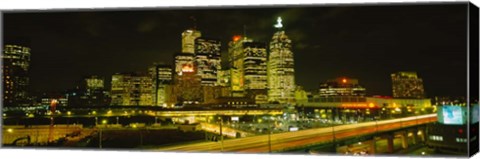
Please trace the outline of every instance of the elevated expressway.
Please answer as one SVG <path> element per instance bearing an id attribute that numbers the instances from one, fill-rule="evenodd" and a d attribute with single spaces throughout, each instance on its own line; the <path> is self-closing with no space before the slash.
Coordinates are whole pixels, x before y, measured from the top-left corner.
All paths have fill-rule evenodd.
<path id="1" fill-rule="evenodd" d="M 287 132 L 268 135 L 263 135 L 241 138 L 227 140 L 215 142 L 206 142 L 172 146 L 159 148 L 156 150 L 163 151 L 192 152 L 240 152 L 247 153 L 276 152 L 322 143 L 332 142 L 334 139 L 339 140 L 354 137 L 374 134 L 374 133 L 391 131 L 438 121 L 436 114 L 427 114 L 429 115 L 424 115 L 387 120 L 368 122 L 356 124 L 342 125 L 336 126 L 304 130 L 293 132 Z"/>

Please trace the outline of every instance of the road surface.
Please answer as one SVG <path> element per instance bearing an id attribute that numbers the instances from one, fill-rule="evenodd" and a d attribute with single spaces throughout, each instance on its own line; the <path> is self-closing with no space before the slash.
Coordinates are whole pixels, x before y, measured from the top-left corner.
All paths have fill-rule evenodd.
<path id="1" fill-rule="evenodd" d="M 352 137 L 366 135 L 378 132 L 388 131 L 400 128 L 428 123 L 437 121 L 437 117 L 436 114 L 428 114 L 430 115 L 425 115 L 373 122 L 369 122 L 354 124 L 336 126 L 332 127 L 320 128 L 274 134 L 270 135 L 270 140 L 271 146 L 269 146 L 269 135 L 261 135 L 257 136 L 233 139 L 215 142 L 207 142 L 184 145 L 180 145 L 160 148 L 156 150 L 163 151 L 192 152 L 221 152 L 223 146 L 223 152 L 233 152 L 256 153 L 287 150 L 293 148 L 316 144 L 321 143 L 332 142 L 335 135 L 336 140 Z"/>

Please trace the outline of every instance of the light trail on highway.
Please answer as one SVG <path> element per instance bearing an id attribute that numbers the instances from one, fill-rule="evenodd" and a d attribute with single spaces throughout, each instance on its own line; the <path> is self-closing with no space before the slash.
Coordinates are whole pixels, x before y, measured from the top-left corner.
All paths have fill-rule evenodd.
<path id="1" fill-rule="evenodd" d="M 376 133 L 378 127 L 378 132 L 383 132 L 416 125 L 420 125 L 437 121 L 437 114 L 429 114 L 425 115 L 387 120 L 367 122 L 363 123 L 344 125 L 334 126 L 335 134 L 336 140 Z M 294 148 L 299 147 L 322 143 L 332 142 L 333 136 L 332 127 L 325 127 L 292 132 L 288 132 L 273 134 L 271 136 L 271 151 L 281 151 Z M 269 152 L 268 135 L 261 135 L 257 136 L 225 140 L 223 144 L 223 148 L 224 152 L 235 152 L 254 153 Z M 163 151 L 192 152 L 221 152 L 221 146 L 220 142 L 203 142 L 194 144 L 180 145 L 160 148 L 156 150 Z"/>

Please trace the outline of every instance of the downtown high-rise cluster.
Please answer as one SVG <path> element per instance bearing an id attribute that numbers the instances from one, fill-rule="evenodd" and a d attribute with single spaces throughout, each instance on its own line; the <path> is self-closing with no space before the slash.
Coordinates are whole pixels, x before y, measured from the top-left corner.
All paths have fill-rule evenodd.
<path id="1" fill-rule="evenodd" d="M 268 43 L 249 38 L 246 34 L 242 35 L 236 35 L 228 42 L 227 65 L 222 66 L 221 49 L 223 44 L 218 38 L 206 37 L 195 26 L 181 33 L 181 46 L 180 51 L 175 53 L 171 60 L 173 65 L 167 64 L 166 60 L 154 63 L 142 72 L 128 72 L 116 73 L 111 76 L 111 88 L 105 88 L 105 78 L 97 76 L 86 76 L 72 88 L 67 90 L 64 97 L 42 97 L 41 104 L 48 105 L 54 98 L 60 105 L 77 106 L 153 106 L 174 107 L 175 105 L 200 104 L 231 106 L 251 106 L 268 103 L 295 104 L 310 102 L 334 102 L 338 101 L 347 102 L 366 102 L 366 89 L 358 84 L 358 80 L 342 77 L 321 83 L 318 92 L 307 92 L 295 84 L 294 55 L 292 48 L 292 42 L 284 29 L 280 16 L 274 26 L 276 30 Z M 3 53 L 4 66 L 2 65 L 4 94 L 3 99 L 6 106 L 32 105 L 28 93 L 28 74 L 30 59 L 30 48 L 24 46 L 7 44 Z M 417 77 L 416 72 L 399 72 L 391 75 L 393 98 L 416 99 L 421 99 L 425 98 L 422 79 Z"/>
<path id="2" fill-rule="evenodd" d="M 216 38 L 206 37 L 195 27 L 188 29 L 181 33 L 181 51 L 175 54 L 173 58 L 173 65 L 169 65 L 164 62 L 156 63 L 148 69 L 148 73 L 118 73 L 112 76 L 111 105 L 150 105 L 170 107 L 176 104 L 211 104 L 244 106 L 253 104 L 272 103 L 295 103 L 294 61 L 291 42 L 283 29 L 280 16 L 275 26 L 277 30 L 273 35 L 269 44 L 251 39 L 245 35 L 235 35 L 228 44 L 228 66 L 222 69 L 221 60 L 221 41 Z"/>

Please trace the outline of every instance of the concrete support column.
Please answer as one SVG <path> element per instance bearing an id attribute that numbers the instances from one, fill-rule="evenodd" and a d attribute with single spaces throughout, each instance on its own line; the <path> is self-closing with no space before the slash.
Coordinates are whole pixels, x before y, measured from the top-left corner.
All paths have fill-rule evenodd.
<path id="1" fill-rule="evenodd" d="M 408 140 L 407 131 L 403 131 L 401 134 L 401 139 L 402 147 L 403 149 L 407 149 L 408 147 Z"/>
<path id="2" fill-rule="evenodd" d="M 337 115 L 334 113 L 336 113 L 335 110 L 337 108 L 333 108 L 329 109 L 331 110 L 331 120 L 335 120 L 335 119 Z"/>
<path id="3" fill-rule="evenodd" d="M 418 142 L 418 136 L 417 132 L 418 134 L 418 129 L 416 129 L 411 132 L 413 136 L 412 137 L 413 143 L 415 146 Z"/>
<path id="4" fill-rule="evenodd" d="M 370 144 L 370 149 L 369 154 L 375 154 L 376 152 L 376 139 L 374 138 L 367 143 Z"/>
<path id="5" fill-rule="evenodd" d="M 419 137 L 419 142 L 420 142 L 424 143 L 425 141 L 425 129 L 421 128 L 419 130 L 418 128 L 417 135 L 418 139 Z"/>
<path id="6" fill-rule="evenodd" d="M 415 130 L 409 133 L 412 133 L 412 142 L 415 146 L 417 143 L 418 138 L 417 140 L 418 137 L 417 134 L 418 130 Z"/>
<path id="7" fill-rule="evenodd" d="M 387 144 L 387 153 L 393 153 L 394 149 L 394 135 L 392 134 L 388 134 L 387 136 L 386 134 Z"/>

